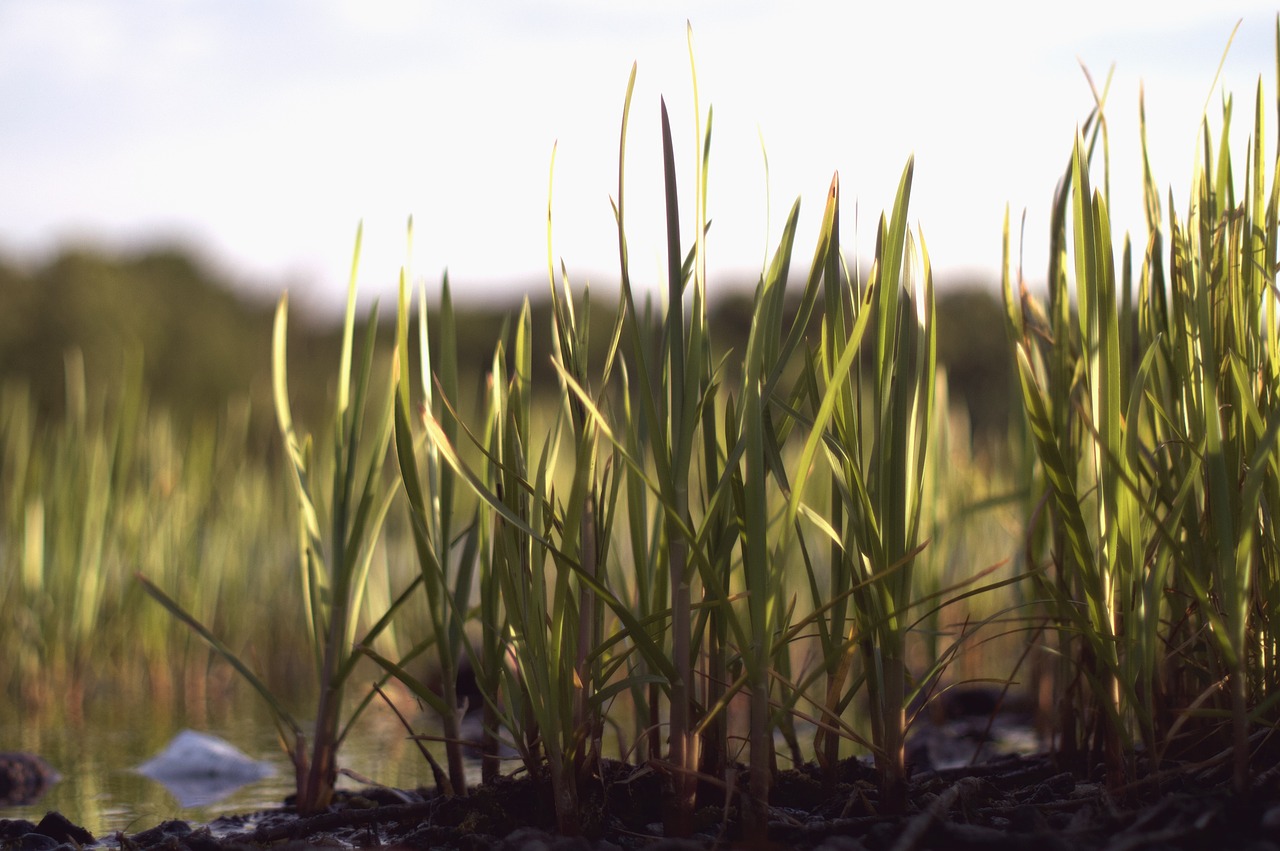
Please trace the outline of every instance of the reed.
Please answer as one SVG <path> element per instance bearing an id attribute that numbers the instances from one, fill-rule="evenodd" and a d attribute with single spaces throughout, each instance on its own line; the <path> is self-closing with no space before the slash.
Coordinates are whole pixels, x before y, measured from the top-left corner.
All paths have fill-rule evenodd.
<path id="1" fill-rule="evenodd" d="M 411 307 L 407 294 L 408 269 L 402 273 L 397 318 L 397 366 L 395 405 L 395 442 L 421 584 L 427 601 L 429 635 L 395 662 L 364 645 L 359 648 L 412 689 L 441 719 L 448 770 L 443 792 L 462 795 L 467 793 L 460 719 L 468 707 L 460 705 L 456 684 L 460 665 L 471 653 L 464 630 L 472 614 L 471 596 L 481 529 L 478 510 L 465 530 L 454 536 L 455 517 L 458 513 L 456 473 L 441 461 L 435 446 L 414 430 L 408 331 Z M 440 312 L 443 329 L 439 369 L 432 370 L 425 299 L 421 294 L 418 316 L 419 388 L 421 410 L 437 417 L 446 436 L 455 442 L 459 425 L 447 403 L 436 405 L 433 376 L 446 400 L 457 398 L 458 372 L 452 303 L 447 277 L 444 283 Z M 428 687 L 405 671 L 404 664 L 431 648 L 439 678 L 439 690 Z"/>
<path id="2" fill-rule="evenodd" d="M 0 685 L 29 711 L 38 712 L 57 704 L 69 719 L 79 717 L 85 705 L 107 691 L 132 699 L 144 697 L 198 718 L 205 704 L 209 655 L 164 615 L 139 605 L 141 590 L 130 581 L 138 569 L 181 585 L 203 617 L 225 623 L 231 613 L 220 603 L 220 590 L 228 584 L 243 588 L 247 597 L 235 611 L 253 619 L 261 615 L 258 600 L 287 598 L 292 589 L 247 568 L 254 557 L 274 558 L 281 552 L 275 485 L 246 435 L 247 404 L 230 400 L 222 415 L 186 426 L 152 403 L 141 379 L 140 359 L 132 356 L 110 369 L 117 377 L 106 384 L 86 381 L 82 358 L 73 350 L 66 355 L 67 416 L 52 420 L 38 411 L 27 388 L 10 382 L 0 393 L 0 552 L 9 566 L 0 588 L 12 616 L 0 626 L 0 642 L 10 649 L 8 664 L 0 668 Z M 218 571 L 194 571 L 191 566 L 208 560 L 225 565 Z"/>
<path id="3" fill-rule="evenodd" d="M 1053 503 L 1049 513 L 1056 578 L 1048 584 L 1072 675 L 1089 687 L 1069 694 L 1057 727 L 1065 753 L 1092 752 L 1104 757 L 1112 784 L 1134 777 L 1134 738 L 1155 757 L 1229 744 L 1234 754 L 1234 783 L 1243 791 L 1249 776 L 1249 734 L 1274 687 L 1269 665 L 1269 611 L 1277 558 L 1269 518 L 1275 502 L 1276 441 L 1280 426 L 1275 411 L 1275 173 L 1269 191 L 1263 148 L 1265 103 L 1259 83 L 1241 201 L 1237 199 L 1227 141 L 1233 100 L 1226 98 L 1217 157 L 1205 117 L 1185 222 L 1169 198 L 1167 227 L 1149 164 L 1144 175 L 1148 233 L 1135 295 L 1128 238 L 1117 265 L 1105 194 L 1090 188 L 1089 144 L 1079 135 L 1055 203 L 1048 309 L 1024 292 L 1016 297 L 1006 265 L 1005 296 L 1028 419 Z M 1070 284 L 1077 294 L 1074 313 L 1067 308 Z M 1101 126 L 1101 97 L 1092 127 Z"/>
<path id="4" fill-rule="evenodd" d="M 352 378 L 357 280 L 360 240 L 358 230 L 349 288 L 334 413 L 331 467 L 318 460 L 310 438 L 296 433 L 289 403 L 286 350 L 288 296 L 282 297 L 277 308 L 273 341 L 273 371 L 276 409 L 296 514 L 299 575 L 306 630 L 319 693 L 310 741 L 280 697 L 221 639 L 177 601 L 139 573 L 142 587 L 177 619 L 185 623 L 242 674 L 267 703 L 281 728 L 282 742 L 296 769 L 298 809 L 303 814 L 325 810 L 332 798 L 337 775 L 336 753 L 349 728 L 368 701 L 363 702 L 345 719 L 344 692 L 362 654 L 355 652 L 363 595 L 380 530 L 398 492 L 382 474 L 391 437 L 392 395 L 380 404 L 370 400 L 376 333 L 376 306 L 369 314 L 359 372 Z M 397 607 L 410 595 L 412 584 L 365 633 L 359 643 L 371 643 L 390 621 Z"/>

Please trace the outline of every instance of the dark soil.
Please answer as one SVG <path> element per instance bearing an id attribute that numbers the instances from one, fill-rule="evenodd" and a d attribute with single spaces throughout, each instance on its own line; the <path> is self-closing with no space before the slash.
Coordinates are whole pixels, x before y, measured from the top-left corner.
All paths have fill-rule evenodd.
<path id="1" fill-rule="evenodd" d="M 467 798 L 440 798 L 433 793 L 378 790 L 343 797 L 327 813 L 303 818 L 288 809 L 218 820 L 204 827 L 174 820 L 137 834 L 101 837 L 96 841 L 129 849 L 190 849 L 196 851 L 243 848 L 372 847 L 570 851 L 593 849 L 791 848 L 842 851 L 922 851 L 926 849 L 1029 849 L 1035 851 L 1170 849 L 1243 849 L 1280 851 L 1280 767 L 1259 773 L 1247 795 L 1231 794 L 1225 759 L 1168 769 L 1110 793 L 1099 776 L 1083 777 L 1062 771 L 1051 756 L 1012 756 L 971 767 L 919 772 L 910 781 L 907 813 L 895 817 L 877 812 L 877 789 L 870 767 L 851 759 L 843 763 L 834 795 L 825 792 L 813 766 L 779 773 L 772 794 L 768 837 L 742 837 L 737 809 L 740 799 L 700 807 L 695 835 L 689 840 L 662 839 L 662 778 L 655 769 L 606 761 L 596 784 L 583 795 L 582 818 L 586 838 L 557 837 L 549 788 L 540 778 L 507 778 L 477 789 Z M 23 820 L 0 820 L 0 847 L 18 849 L 78 848 L 96 839 L 53 812 L 38 825 Z"/>

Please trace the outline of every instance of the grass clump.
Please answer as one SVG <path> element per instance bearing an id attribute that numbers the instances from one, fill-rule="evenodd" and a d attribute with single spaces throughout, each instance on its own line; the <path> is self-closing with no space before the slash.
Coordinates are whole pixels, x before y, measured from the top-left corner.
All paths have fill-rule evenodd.
<path id="1" fill-rule="evenodd" d="M 1113 785 L 1134 777 L 1137 742 L 1154 758 L 1230 748 L 1236 789 L 1246 789 L 1250 767 L 1250 732 L 1268 719 L 1275 686 L 1271 656 L 1277 551 L 1272 518 L 1277 503 L 1277 356 L 1280 350 L 1276 312 L 1276 173 L 1267 174 L 1264 146 L 1265 106 L 1259 82 L 1242 197 L 1237 199 L 1232 161 L 1226 142 L 1232 118 L 1233 99 L 1224 101 L 1221 143 L 1216 155 L 1206 116 L 1185 220 L 1168 197 L 1168 226 L 1162 222 L 1160 195 L 1148 163 L 1144 177 L 1148 234 L 1136 280 L 1128 237 L 1117 263 L 1105 193 L 1092 189 L 1089 160 L 1094 145 L 1080 134 L 1055 199 L 1047 304 L 1014 290 L 1006 261 L 1005 296 L 1025 407 L 1044 474 L 1048 510 L 1039 516 L 1048 530 L 1050 615 L 1060 627 L 1062 709 L 1056 725 L 1061 752 L 1080 765 L 1087 754 L 1104 759 Z M 1103 125 L 1101 99 L 1085 133 Z"/>
<path id="2" fill-rule="evenodd" d="M 578 301 L 551 264 L 555 364 L 562 398 L 542 433 L 532 432 L 528 309 L 517 318 L 512 350 L 497 346 L 484 429 L 465 429 L 473 446 L 460 448 L 453 407 L 428 423 L 428 442 L 482 502 L 478 525 L 493 531 L 481 563 L 496 581 L 481 593 L 482 633 L 507 635 L 515 673 L 500 665 L 509 728 L 528 768 L 545 759 L 561 831 L 578 833 L 586 780 L 597 775 L 605 703 L 631 694 L 648 761 L 666 776 L 666 832 L 687 836 L 700 795 L 703 780 L 733 787 L 729 709 L 742 696 L 748 708 L 749 782 L 743 810 L 753 830 L 766 830 L 775 730 L 795 741 L 792 711 L 810 686 L 806 671 L 791 673 L 791 656 L 807 623 L 822 622 L 824 668 L 830 671 L 825 726 L 839 733 L 853 692 L 868 682 L 875 697 L 874 741 L 889 794 L 903 804 L 905 704 L 913 689 L 906 667 L 907 612 L 914 603 L 909 562 L 920 552 L 919 516 L 935 380 L 931 279 L 926 258 L 905 226 L 911 169 L 908 165 L 893 216 L 882 224 L 871 283 L 857 293 L 839 259 L 839 183 L 833 182 L 800 311 L 785 330 L 782 317 L 800 204 L 794 207 L 771 266 L 761 275 L 739 383 L 727 389 L 722 364 L 712 361 L 712 334 L 706 317 L 706 191 L 712 118 L 700 123 L 692 241 L 683 237 L 670 117 L 660 108 L 666 200 L 667 272 L 665 307 L 656 314 L 639 310 L 627 260 L 623 180 L 615 203 L 621 262 L 620 304 L 605 362 L 596 372 L 585 360 L 590 294 Z M 835 470 L 837 528 L 831 542 L 840 559 L 830 570 L 837 600 L 826 600 L 809 565 L 815 612 L 801 619 L 784 595 L 784 568 L 800 537 L 801 493 L 820 447 Z M 861 336 L 875 327 L 873 439 L 862 437 Z M 825 284 L 824 353 L 799 356 Z M 846 680 L 848 658 L 856 651 L 870 654 L 863 678 Z M 619 565 L 614 540 L 627 541 L 631 563 Z M 825 431 L 842 400 L 841 434 Z M 629 84 L 622 129 L 623 163 L 631 96 Z M 632 523 L 625 536 L 614 529 L 621 517 Z M 822 530 L 836 528 L 806 508 Z M 484 460 L 478 466 L 465 459 L 474 450 Z"/>
<path id="3" fill-rule="evenodd" d="M 345 689 L 361 656 L 356 650 L 361 604 L 380 531 L 397 492 L 383 472 L 391 436 L 392 398 L 378 405 L 370 397 L 377 323 L 375 306 L 368 320 L 359 371 L 353 379 L 356 276 L 361 238 L 358 232 L 351 276 L 338 377 L 330 467 L 317 457 L 310 438 L 296 433 L 289 403 L 286 362 L 287 296 L 281 299 L 276 314 L 273 349 L 275 403 L 294 503 L 299 571 L 306 630 L 319 693 L 310 741 L 281 698 L 249 668 L 236 652 L 155 583 L 139 574 L 141 586 L 179 620 L 188 625 L 245 677 L 271 708 L 297 775 L 297 809 L 306 815 L 324 810 L 332 800 L 337 776 L 336 754 L 343 738 L 367 703 L 367 698 L 346 719 Z M 389 623 L 397 607 L 408 597 L 406 590 L 366 632 L 360 643 L 371 642 Z"/>

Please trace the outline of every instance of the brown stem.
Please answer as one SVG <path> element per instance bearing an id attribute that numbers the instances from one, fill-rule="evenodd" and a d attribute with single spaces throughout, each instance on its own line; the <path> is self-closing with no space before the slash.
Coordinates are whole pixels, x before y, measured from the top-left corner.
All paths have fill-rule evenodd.
<path id="1" fill-rule="evenodd" d="M 338 722 L 338 703 L 342 692 L 331 683 L 326 685 L 315 724 L 311 762 L 305 773 L 304 784 L 298 789 L 297 808 L 300 815 L 312 815 L 325 810 L 332 800 L 336 778 L 335 754 Z"/>
<path id="2" fill-rule="evenodd" d="M 883 729 L 881 775 L 881 801 L 885 812 L 897 814 L 904 811 L 906 804 L 906 778 L 904 744 L 905 740 L 905 666 L 895 653 L 883 661 L 885 686 L 882 697 Z"/>
<path id="3" fill-rule="evenodd" d="M 591 710 L 589 702 L 590 691 L 595 681 L 587 661 L 591 651 L 600 644 L 596 597 L 589 587 L 582 586 L 580 599 L 576 666 L 578 679 L 574 687 L 574 727 L 588 744 L 587 749 L 577 745 L 574 750 L 575 774 L 580 782 L 593 770 L 599 757 L 601 728 L 598 712 Z M 595 522 L 595 497 L 588 494 L 580 523 L 581 554 L 583 571 L 593 579 L 597 578 Z"/>
<path id="4" fill-rule="evenodd" d="M 1237 670 L 1230 676 L 1234 742 L 1233 740 L 1233 782 L 1236 793 L 1242 795 L 1248 792 L 1250 787 L 1250 752 L 1248 740 L 1248 709 L 1246 700 L 1245 679 L 1243 670 L 1244 664 L 1242 659 Z"/>
<path id="5" fill-rule="evenodd" d="M 648 690 L 648 721 L 646 729 L 647 759 L 657 759 L 662 751 L 661 747 L 660 686 L 656 684 L 650 684 Z"/>
<path id="6" fill-rule="evenodd" d="M 455 793 L 460 796 L 467 796 L 467 784 L 462 742 L 461 719 L 461 709 L 458 702 L 457 679 L 457 665 L 447 660 L 442 678 L 441 696 L 444 702 L 451 710 L 441 719 L 444 736 L 449 778 Z"/>
<path id="7" fill-rule="evenodd" d="M 685 577 L 687 551 L 680 534 L 676 531 L 669 545 L 671 559 L 673 655 L 677 677 L 671 682 L 670 731 L 668 760 L 671 766 L 664 826 L 667 836 L 687 837 L 692 833 L 692 818 L 696 792 L 695 761 L 693 757 L 693 741 L 690 731 L 691 627 L 690 588 Z"/>
<path id="8" fill-rule="evenodd" d="M 483 783 L 489 783 L 498 777 L 501 767 L 499 745 L 495 732 L 498 728 L 499 720 L 496 708 L 486 700 L 483 710 L 482 754 L 481 775 Z M 496 702 L 496 690 L 492 697 Z"/>
<path id="9" fill-rule="evenodd" d="M 767 687 L 758 687 L 751 692 L 750 715 L 751 734 L 750 745 L 750 770 L 749 781 L 750 797 L 745 815 L 745 824 L 747 835 L 762 841 L 767 838 L 768 822 L 768 804 L 773 761 L 772 738 L 769 734 L 769 723 L 770 709 Z"/>

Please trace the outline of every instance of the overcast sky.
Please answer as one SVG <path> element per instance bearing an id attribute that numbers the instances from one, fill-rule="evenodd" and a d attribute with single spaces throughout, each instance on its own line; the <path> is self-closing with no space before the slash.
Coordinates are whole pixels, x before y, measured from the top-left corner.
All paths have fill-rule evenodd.
<path id="1" fill-rule="evenodd" d="M 362 289 L 390 293 L 406 256 L 405 220 L 416 218 L 413 272 L 434 285 L 447 267 L 458 290 L 481 297 L 514 284 L 545 287 L 547 192 L 552 150 L 556 142 L 553 249 L 575 280 L 614 286 L 618 252 L 609 200 L 617 191 L 618 136 L 626 83 L 633 61 L 639 65 L 628 143 L 628 228 L 635 278 L 656 285 L 662 269 L 659 95 L 671 112 L 690 231 L 695 130 L 686 19 L 692 26 L 701 110 L 714 109 L 709 207 L 711 280 L 758 271 L 794 198 L 803 197 L 798 253 L 810 256 L 827 184 L 838 169 L 844 195 L 844 243 L 867 254 L 909 154 L 917 156 L 911 219 L 921 225 L 939 278 L 998 276 L 1003 209 L 1027 210 L 1027 276 L 1043 278 L 1048 208 L 1078 125 L 1093 103 L 1080 61 L 1101 85 L 1112 62 L 1117 66 L 1108 102 L 1116 225 L 1142 234 L 1137 110 L 1139 85 L 1145 83 L 1155 177 L 1185 206 L 1199 123 L 1207 99 L 1216 133 L 1224 88 L 1237 96 L 1238 157 L 1243 157 L 1257 80 L 1275 107 L 1275 7 L 1265 3 L 1192 0 L 1033 2 L 689 2 L 316 0 L 2 0 L 0 15 L 0 253 L 34 262 L 72 240 L 114 247 L 176 238 L 197 247 L 232 275 L 332 304 L 344 290 L 356 223 L 366 223 Z M 1244 19 L 1217 89 L 1211 88 L 1222 50 L 1238 18 Z"/>

